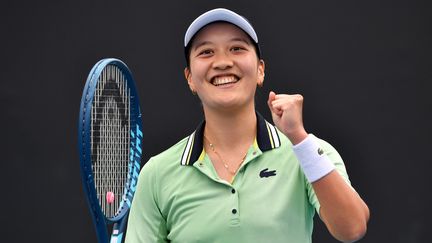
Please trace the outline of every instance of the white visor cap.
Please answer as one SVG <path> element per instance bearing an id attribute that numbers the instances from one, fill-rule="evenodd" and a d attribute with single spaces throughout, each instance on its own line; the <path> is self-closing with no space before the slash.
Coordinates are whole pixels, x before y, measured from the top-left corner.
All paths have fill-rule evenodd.
<path id="1" fill-rule="evenodd" d="M 195 19 L 191 24 L 187 30 L 185 34 L 184 41 L 184 45 L 186 48 L 193 37 L 200 29 L 209 24 L 214 22 L 221 21 L 228 22 L 235 25 L 247 33 L 257 45 L 258 43 L 258 38 L 256 33 L 254 29 L 250 23 L 246 19 L 240 15 L 230 10 L 222 8 L 217 8 L 204 13 Z"/>

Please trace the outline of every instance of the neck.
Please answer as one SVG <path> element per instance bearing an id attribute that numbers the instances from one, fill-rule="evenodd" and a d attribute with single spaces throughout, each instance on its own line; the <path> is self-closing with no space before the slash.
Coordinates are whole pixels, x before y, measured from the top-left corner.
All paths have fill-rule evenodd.
<path id="1" fill-rule="evenodd" d="M 223 150 L 237 148 L 240 146 L 250 146 L 255 138 L 257 126 L 257 120 L 253 104 L 251 107 L 233 112 L 221 112 L 204 109 L 206 121 L 205 130 L 205 136 L 214 144 Z"/>

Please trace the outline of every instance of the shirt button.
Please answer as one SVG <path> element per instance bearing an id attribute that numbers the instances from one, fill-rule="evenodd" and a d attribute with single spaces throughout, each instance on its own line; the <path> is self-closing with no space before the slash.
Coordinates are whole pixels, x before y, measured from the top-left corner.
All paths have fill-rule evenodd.
<path id="1" fill-rule="evenodd" d="M 234 189 L 231 190 L 232 194 L 235 194 L 236 190 Z"/>
<path id="2" fill-rule="evenodd" d="M 232 213 L 235 214 L 237 213 L 237 210 L 236 209 L 232 209 Z"/>
<path id="3" fill-rule="evenodd" d="M 257 152 L 255 151 L 254 150 L 253 155 L 256 155 Z"/>

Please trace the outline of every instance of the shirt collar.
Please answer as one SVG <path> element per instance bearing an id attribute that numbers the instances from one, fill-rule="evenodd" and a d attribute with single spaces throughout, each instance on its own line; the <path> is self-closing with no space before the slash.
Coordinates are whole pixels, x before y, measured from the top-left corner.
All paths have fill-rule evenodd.
<path id="1" fill-rule="evenodd" d="M 276 148 L 280 147 L 281 143 L 278 133 L 275 126 L 266 121 L 258 112 L 256 112 L 257 120 L 257 131 L 256 140 L 259 147 L 262 152 L 267 151 Z M 205 121 L 202 121 L 198 126 L 194 132 L 189 136 L 181 158 L 181 165 L 193 165 L 199 158 L 202 152 L 203 148 L 203 136 L 205 124 Z"/>

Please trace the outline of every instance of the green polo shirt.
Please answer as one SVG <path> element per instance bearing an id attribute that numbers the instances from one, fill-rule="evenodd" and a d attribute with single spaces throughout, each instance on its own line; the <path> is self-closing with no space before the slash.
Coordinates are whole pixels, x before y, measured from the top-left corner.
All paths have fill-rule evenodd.
<path id="1" fill-rule="evenodd" d="M 306 179 L 292 150 L 292 144 L 283 134 L 257 114 L 257 135 L 254 144 L 250 147 L 245 160 L 231 183 L 220 179 L 203 147 L 204 122 L 192 134 L 167 150 L 149 160 L 140 173 L 137 189 L 130 212 L 126 237 L 126 243 L 145 242 L 151 243 L 158 242 L 188 243 L 197 242 L 211 243 L 268 242 L 284 242 L 302 243 L 311 242 L 314 212 L 319 210 L 319 203 L 311 185 Z M 320 145 L 343 177 L 349 182 L 343 161 L 335 149 L 323 140 L 319 140 Z"/>

